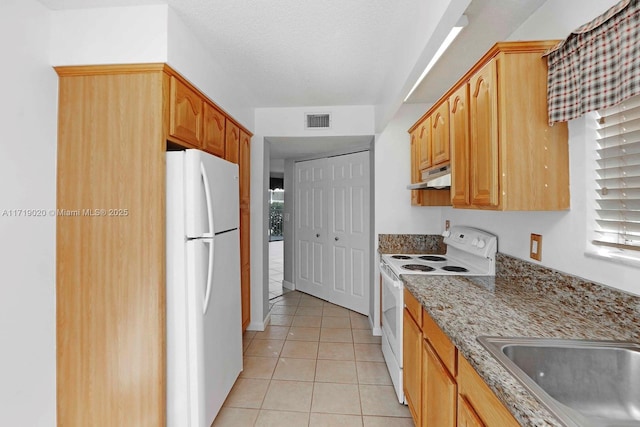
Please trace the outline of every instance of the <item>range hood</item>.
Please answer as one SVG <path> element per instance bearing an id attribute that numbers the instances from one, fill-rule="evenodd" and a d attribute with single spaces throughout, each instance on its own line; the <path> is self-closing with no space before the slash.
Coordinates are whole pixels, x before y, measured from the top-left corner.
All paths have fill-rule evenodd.
<path id="1" fill-rule="evenodd" d="M 422 181 L 418 183 L 412 184 L 407 186 L 407 189 L 413 190 L 422 189 L 443 189 L 451 187 L 451 170 L 450 163 L 442 167 L 425 171 L 421 174 Z"/>

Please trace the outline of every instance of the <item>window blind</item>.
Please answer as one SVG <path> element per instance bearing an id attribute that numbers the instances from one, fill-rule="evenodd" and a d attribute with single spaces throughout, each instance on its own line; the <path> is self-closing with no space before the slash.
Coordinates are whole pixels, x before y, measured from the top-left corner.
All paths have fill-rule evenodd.
<path id="1" fill-rule="evenodd" d="M 635 96 L 613 107 L 598 110 L 597 167 L 597 206 L 594 244 L 609 246 L 640 251 L 640 96 Z"/>

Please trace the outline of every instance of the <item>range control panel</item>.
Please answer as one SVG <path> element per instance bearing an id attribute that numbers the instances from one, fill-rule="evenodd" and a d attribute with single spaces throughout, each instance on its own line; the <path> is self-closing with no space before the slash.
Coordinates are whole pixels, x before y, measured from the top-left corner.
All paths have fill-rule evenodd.
<path id="1" fill-rule="evenodd" d="M 462 226 L 454 226 L 443 233 L 444 239 L 444 243 L 465 252 L 486 258 L 493 258 L 497 250 L 497 236 L 482 230 L 470 227 Z"/>

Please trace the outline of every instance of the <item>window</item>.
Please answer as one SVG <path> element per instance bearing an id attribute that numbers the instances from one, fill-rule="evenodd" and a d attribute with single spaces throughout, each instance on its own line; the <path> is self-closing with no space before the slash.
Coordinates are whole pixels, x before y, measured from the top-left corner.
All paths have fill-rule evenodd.
<path id="1" fill-rule="evenodd" d="M 596 173 L 596 209 L 592 243 L 600 248 L 597 252 L 603 252 L 608 256 L 617 256 L 640 260 L 640 239 L 640 96 L 635 96 L 613 107 L 598 110 L 596 115 L 597 125 Z"/>

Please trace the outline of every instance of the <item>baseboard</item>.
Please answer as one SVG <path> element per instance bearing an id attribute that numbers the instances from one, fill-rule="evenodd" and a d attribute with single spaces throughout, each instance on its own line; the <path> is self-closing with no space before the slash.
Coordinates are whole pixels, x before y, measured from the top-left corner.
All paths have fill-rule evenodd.
<path id="1" fill-rule="evenodd" d="M 271 312 L 268 312 L 264 320 L 262 322 L 258 321 L 254 322 L 255 321 L 251 321 L 247 327 L 247 330 L 252 331 L 264 331 L 268 325 L 269 325 L 270 321 Z"/>
<path id="2" fill-rule="evenodd" d="M 374 327 L 373 322 L 373 320 L 371 316 L 369 316 L 369 321 L 372 331 L 372 335 L 375 336 L 380 336 L 382 335 L 382 331 L 381 327 Z"/>
<path id="3" fill-rule="evenodd" d="M 289 282 L 285 280 L 283 280 L 282 283 L 283 288 L 285 288 L 289 290 L 295 290 L 295 284 L 291 282 Z"/>

